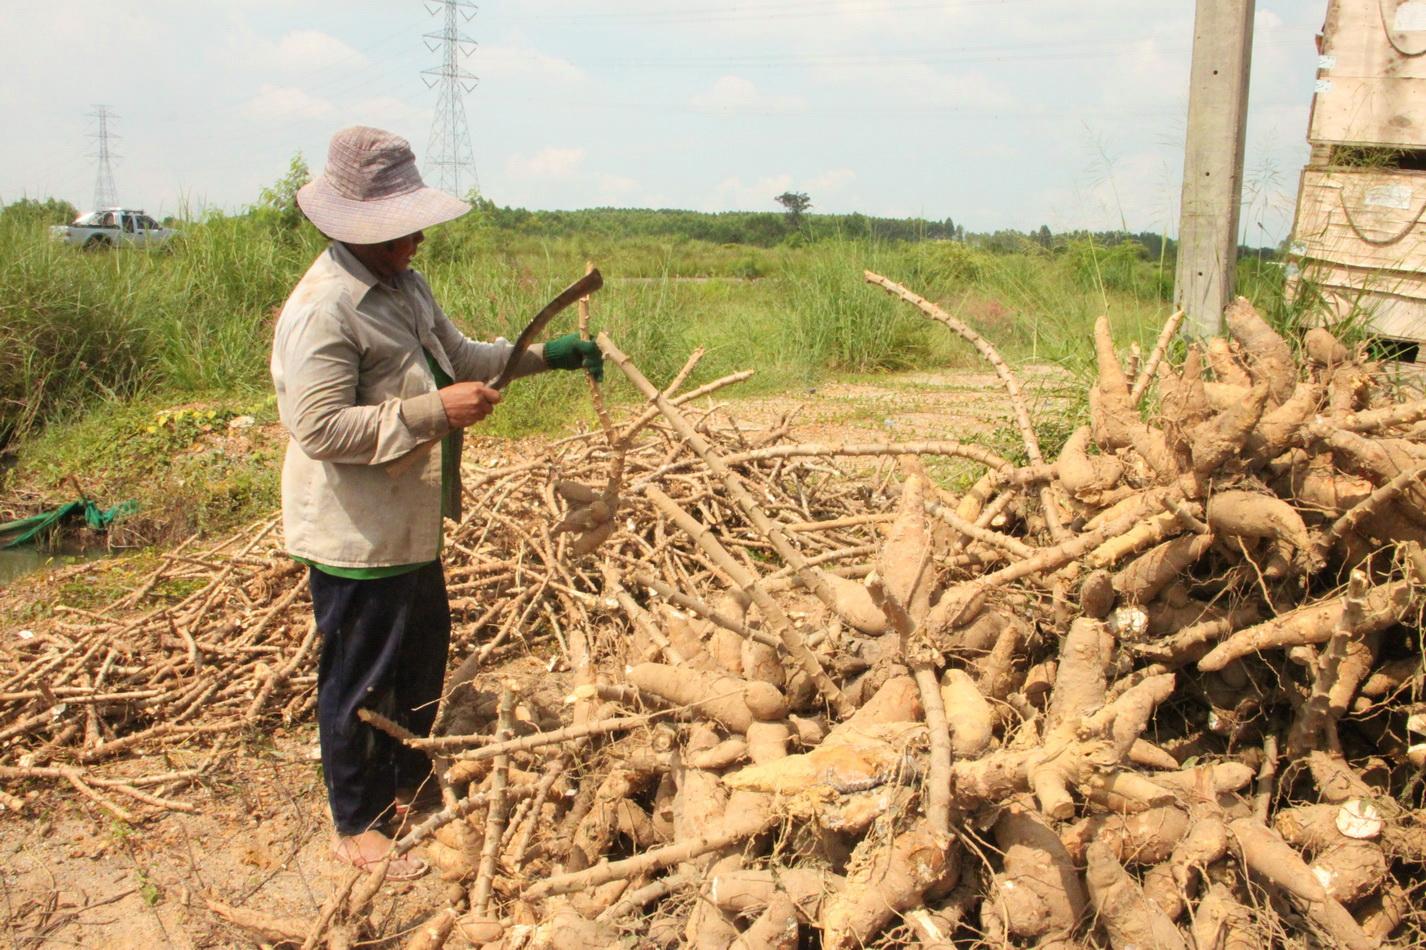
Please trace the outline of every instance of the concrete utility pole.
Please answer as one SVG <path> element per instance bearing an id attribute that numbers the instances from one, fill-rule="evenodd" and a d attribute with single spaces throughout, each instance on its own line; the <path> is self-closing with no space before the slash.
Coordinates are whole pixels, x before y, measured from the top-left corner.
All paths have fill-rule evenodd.
<path id="1" fill-rule="evenodd" d="M 1196 339 L 1220 332 L 1223 312 L 1235 289 L 1236 259 L 1255 0 L 1197 0 L 1174 301 L 1186 314 L 1182 332 Z"/>

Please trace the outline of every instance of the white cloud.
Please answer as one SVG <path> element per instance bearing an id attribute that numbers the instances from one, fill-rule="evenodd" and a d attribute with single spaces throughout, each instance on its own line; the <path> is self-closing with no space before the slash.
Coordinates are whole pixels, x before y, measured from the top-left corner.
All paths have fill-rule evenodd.
<path id="1" fill-rule="evenodd" d="M 572 178 L 578 173 L 586 155 L 586 150 L 580 147 L 567 148 L 555 147 L 546 147 L 529 156 L 517 154 L 510 156 L 505 165 L 505 171 L 512 179 L 547 179 L 560 180 Z"/>
<path id="2" fill-rule="evenodd" d="M 332 105 L 328 100 L 312 95 L 297 87 L 263 84 L 256 95 L 245 103 L 240 109 L 245 117 L 256 120 L 313 119 L 325 117 L 332 112 Z"/>
<path id="3" fill-rule="evenodd" d="M 286 70 L 322 69 L 338 65 L 353 68 L 365 65 L 367 61 L 365 56 L 341 40 L 329 34 L 315 30 L 298 30 L 286 34 L 277 43 L 273 52 L 275 65 Z"/>
<path id="4" fill-rule="evenodd" d="M 749 182 L 737 176 L 725 178 L 716 185 L 702 206 L 705 210 L 778 211 L 774 197 L 790 190 L 805 192 L 811 196 L 814 209 L 836 207 L 847 200 L 848 189 L 859 178 L 854 170 L 843 167 L 831 169 L 806 177 L 798 177 L 785 173 L 761 177 Z"/>
<path id="5" fill-rule="evenodd" d="M 482 80 L 467 102 L 481 181 L 503 202 L 554 208 L 601 204 L 779 211 L 772 197 L 786 189 L 809 192 L 818 210 L 951 215 L 971 228 L 1117 226 L 1122 207 L 1133 230 L 1175 220 L 1195 6 L 1189 0 L 1147 5 L 1141 0 L 929 3 L 877 0 L 664 4 L 635 0 L 527 0 L 519 4 L 487 4 L 464 29 L 481 44 L 464 65 Z M 152 207 L 186 198 L 230 209 L 251 201 L 299 149 L 319 167 L 332 130 L 355 121 L 379 125 L 409 138 L 423 160 L 435 94 L 419 77 L 440 58 L 423 47 L 419 36 L 439 27 L 419 2 L 247 0 L 224 4 L 153 0 L 138 5 L 102 0 L 66 0 L 49 6 L 8 3 L 0 53 L 12 82 L 0 84 L 0 113 L 27 135 L 0 155 L 0 197 L 53 194 L 84 202 L 93 190 L 92 105 L 99 100 L 115 107 L 122 160 L 115 168 L 121 193 Z M 1258 0 L 1246 170 L 1251 180 L 1275 162 L 1282 191 L 1253 199 L 1276 235 L 1290 222 L 1317 59 L 1313 43 L 1327 0 Z M 83 73 L 55 71 L 55 62 L 97 60 L 118 45 L 145 50 L 145 69 L 114 72 L 99 92 Z M 1109 146 L 1117 196 L 1084 144 L 1087 128 Z"/>
<path id="6" fill-rule="evenodd" d="M 695 108 L 706 111 L 730 113 L 783 113 L 801 110 L 805 104 L 801 97 L 765 94 L 751 81 L 740 76 L 726 75 L 717 79 L 709 89 L 692 97 L 690 101 Z"/>
<path id="7" fill-rule="evenodd" d="M 1181 53 L 1169 53 L 1158 39 L 1149 37 L 1126 45 L 1119 55 L 1119 68 L 1104 71 L 1098 78 L 1106 102 L 1119 109 L 1152 105 L 1186 104 L 1189 58 Z"/>
<path id="8" fill-rule="evenodd" d="M 1255 12 L 1254 32 L 1272 32 L 1282 29 L 1284 25 L 1283 19 L 1275 12 L 1265 9 L 1260 9 Z"/>
<path id="9" fill-rule="evenodd" d="M 628 201 L 640 190 L 640 184 L 637 180 L 623 176 L 604 174 L 597 177 L 595 196 L 598 202 L 602 204 L 615 205 Z"/>
<path id="10" fill-rule="evenodd" d="M 425 129 L 431 119 L 429 109 L 417 106 L 395 96 L 382 95 L 360 100 L 344 111 L 351 122 L 386 128 Z"/>
<path id="11" fill-rule="evenodd" d="M 843 191 L 855 181 L 857 177 L 853 170 L 846 168 L 840 168 L 827 171 L 810 179 L 806 184 L 808 191 L 813 195 L 828 193 L 835 194 Z"/>
<path id="12" fill-rule="evenodd" d="M 536 80 L 542 83 L 568 84 L 585 81 L 587 77 L 583 69 L 568 60 L 540 52 L 517 40 L 514 44 L 481 45 L 468 64 L 468 68 L 483 80 Z"/>
<path id="13" fill-rule="evenodd" d="M 790 174 L 763 177 L 749 184 L 738 177 L 729 177 L 718 183 L 704 205 L 705 209 L 718 211 L 725 210 L 776 210 L 774 197 L 793 188 L 793 179 Z"/>
<path id="14" fill-rule="evenodd" d="M 274 40 L 241 26 L 227 34 L 224 40 L 231 61 L 246 69 L 268 73 L 300 74 L 339 68 L 353 70 L 361 69 L 370 63 L 365 55 L 344 41 L 326 32 L 311 29 L 291 31 Z"/>
<path id="15" fill-rule="evenodd" d="M 875 63 L 816 67 L 811 74 L 828 88 L 844 90 L 842 101 L 876 102 L 892 110 L 908 107 L 918 110 L 962 109 L 978 113 L 987 113 L 1014 108 L 1039 108 L 1037 103 L 1025 103 L 1005 86 L 989 78 L 983 71 L 949 72 L 924 62 L 906 60 Z"/>

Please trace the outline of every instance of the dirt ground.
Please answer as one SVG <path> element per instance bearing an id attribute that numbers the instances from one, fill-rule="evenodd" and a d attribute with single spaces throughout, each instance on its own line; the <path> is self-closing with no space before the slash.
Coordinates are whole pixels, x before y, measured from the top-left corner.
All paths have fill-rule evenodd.
<path id="1" fill-rule="evenodd" d="M 194 805 L 193 814 L 173 812 L 133 825 L 114 819 L 84 797 L 54 783 L 24 785 L 6 780 L 0 789 L 26 798 L 22 812 L 0 811 L 0 929 L 13 947 L 61 946 L 123 948 L 254 946 L 250 936 L 209 912 L 204 897 L 310 922 L 342 876 L 342 868 L 329 859 L 330 831 L 316 750 L 316 724 L 309 720 L 251 739 L 216 765 L 202 783 L 171 795 Z M 792 411 L 791 434 L 800 441 L 849 441 L 988 438 L 1013 426 L 1008 403 L 994 375 L 981 372 L 896 374 L 876 383 L 838 383 L 775 398 L 731 401 L 729 413 L 748 426 L 772 426 Z M 387 884 L 381 899 L 390 938 L 417 923 L 413 915 L 438 903 L 445 885 L 433 874 L 411 884 Z M 1039 419 L 1053 416 L 1042 403 L 1054 400 L 1064 377 L 1054 369 L 1031 369 L 1022 374 L 1032 404 L 1040 403 Z M 510 659 L 498 675 L 536 676 L 557 661 L 552 644 Z M 175 748 L 159 761 L 130 761 L 133 775 L 193 766 L 200 756 Z M 45 596 L 43 580 L 36 578 L 6 596 Z M 24 636 L 19 629 L 2 629 L 0 637 Z"/>

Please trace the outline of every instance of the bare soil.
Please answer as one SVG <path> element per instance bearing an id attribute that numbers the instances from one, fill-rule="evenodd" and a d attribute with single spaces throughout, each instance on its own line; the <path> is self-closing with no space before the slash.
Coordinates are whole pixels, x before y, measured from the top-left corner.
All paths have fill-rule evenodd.
<path id="1" fill-rule="evenodd" d="M 12 947 L 61 946 L 123 948 L 254 946 L 249 934 L 225 923 L 206 908 L 205 897 L 283 917 L 312 920 L 344 871 L 330 856 L 330 829 L 316 748 L 316 723 L 306 720 L 252 739 L 217 766 L 202 786 L 179 794 L 197 808 L 193 814 L 170 812 L 135 826 L 115 820 L 85 798 L 51 784 L 29 786 L 7 781 L 0 789 L 26 799 L 20 814 L 0 809 L 0 910 Z M 737 401 L 734 413 L 741 423 L 766 426 L 787 424 L 796 440 L 824 442 L 931 439 L 984 440 L 1013 425 L 1007 400 L 993 373 L 951 371 L 894 375 L 877 382 L 836 383 L 778 397 Z M 412 915 L 435 904 L 446 885 L 433 873 L 413 883 L 386 885 L 378 909 L 390 923 L 386 932 L 392 941 L 418 922 Z M 553 646 L 543 646 L 509 659 L 488 675 L 529 681 L 544 676 Z M 14 607 L 16 599 L 59 598 L 69 570 L 32 578 L 0 596 L 0 607 Z M 1052 402 L 1066 378 L 1051 368 L 1029 368 L 1021 374 L 1032 402 Z M 132 762 L 136 774 L 196 766 L 198 757 L 175 748 L 159 761 Z M 21 627 L 6 623 L 0 637 L 22 636 Z"/>

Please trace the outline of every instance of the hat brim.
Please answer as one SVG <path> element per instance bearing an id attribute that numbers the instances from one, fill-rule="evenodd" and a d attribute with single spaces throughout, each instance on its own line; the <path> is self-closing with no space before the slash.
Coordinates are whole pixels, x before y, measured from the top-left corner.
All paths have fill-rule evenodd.
<path id="1" fill-rule="evenodd" d="M 321 232 L 333 240 L 356 244 L 375 244 L 401 237 L 458 218 L 470 210 L 469 204 L 437 189 L 426 187 L 404 194 L 381 199 L 361 200 L 348 198 L 337 192 L 324 174 L 303 186 L 296 195 L 298 206 Z"/>

